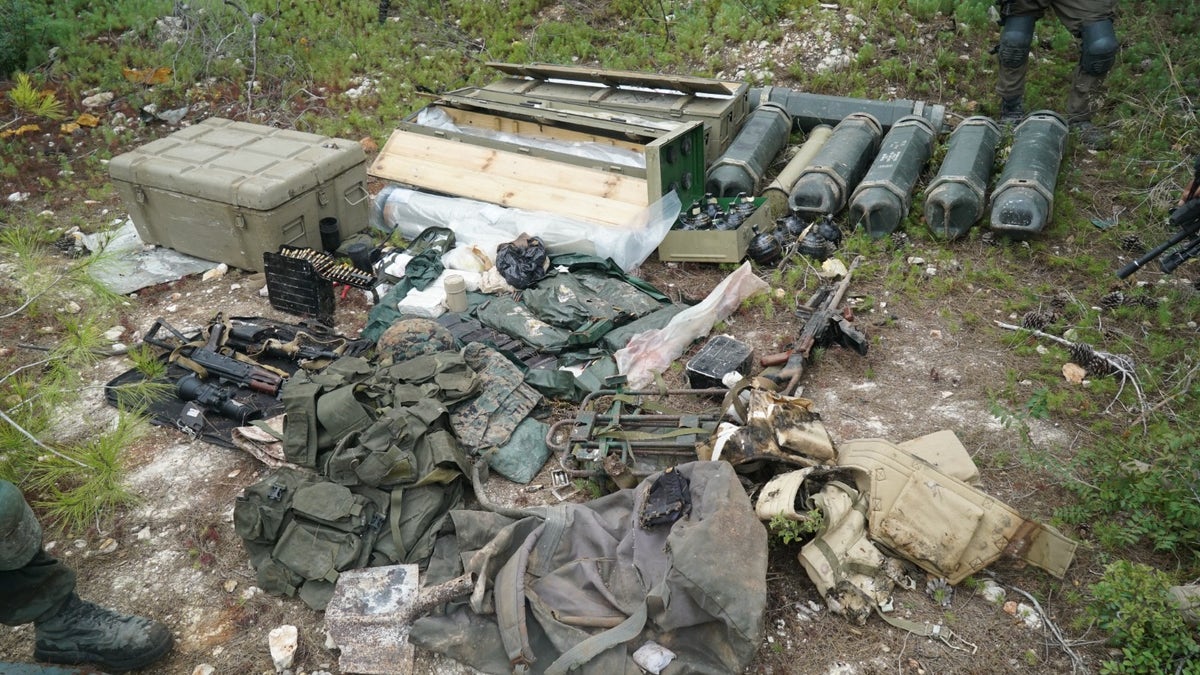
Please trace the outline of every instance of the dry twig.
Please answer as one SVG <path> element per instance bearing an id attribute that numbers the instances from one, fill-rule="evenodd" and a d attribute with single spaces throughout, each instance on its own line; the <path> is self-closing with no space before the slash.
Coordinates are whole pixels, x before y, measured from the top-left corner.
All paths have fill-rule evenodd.
<path id="1" fill-rule="evenodd" d="M 1095 356 L 1106 364 L 1111 370 L 1114 375 L 1120 375 L 1121 383 L 1117 393 L 1114 397 L 1113 402 L 1118 401 L 1126 383 L 1127 381 L 1135 390 L 1141 412 L 1139 417 L 1145 433 L 1148 433 L 1146 418 L 1149 408 L 1144 392 L 1135 372 L 1133 361 L 1128 357 L 1098 350 L 1092 350 Z M 1007 330 L 1024 331 L 1039 337 L 1049 339 L 1069 348 L 1075 347 L 1078 343 L 1035 329 L 1027 328 L 995 320 L 996 325 Z"/>

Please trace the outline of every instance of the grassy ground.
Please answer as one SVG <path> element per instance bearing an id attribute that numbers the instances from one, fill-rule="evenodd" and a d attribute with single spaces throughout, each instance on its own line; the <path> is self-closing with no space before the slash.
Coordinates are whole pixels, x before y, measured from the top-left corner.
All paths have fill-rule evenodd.
<path id="1" fill-rule="evenodd" d="M 108 225 L 96 205 L 116 206 L 105 160 L 172 129 L 143 111 L 151 103 L 159 112 L 188 106 L 188 120 L 214 114 L 344 137 L 384 140 L 396 121 L 427 103 L 431 94 L 494 79 L 486 61 L 547 62 L 737 78 L 820 93 L 871 98 L 908 98 L 944 104 L 955 121 L 970 114 L 996 114 L 994 45 L 998 32 L 985 0 L 847 0 L 835 11 L 812 0 L 540 2 L 536 1 L 394 3 L 381 24 L 378 3 L 215 2 L 34 3 L 0 0 L 0 64 L 29 74 L 32 90 L 21 93 L 15 75 L 0 83 L 0 197 L 25 192 L 0 215 L 0 247 L 4 249 L 0 333 L 10 343 L 33 324 L 46 326 L 44 340 L 74 346 L 49 364 L 84 364 L 100 327 L 130 322 L 137 310 L 48 271 L 49 246 L 69 224 L 89 231 Z M 961 242 L 941 246 L 920 223 L 920 197 L 904 227 L 907 237 L 932 253 L 930 263 L 962 272 L 934 278 L 916 271 L 893 241 L 851 236 L 846 248 L 868 254 L 860 275 L 882 280 L 888 299 L 940 317 L 963 334 L 992 330 L 994 311 L 1018 317 L 1037 311 L 1050 320 L 1045 331 L 1132 358 L 1136 379 L 1094 378 L 1089 388 L 1065 386 L 1060 369 L 1068 350 L 1052 342 L 999 331 L 995 340 L 1035 365 L 1003 373 L 987 396 L 996 417 L 1018 430 L 1036 420 L 1067 424 L 1082 438 L 1065 451 L 1029 440 L 1007 453 L 1063 485 L 1069 498 L 1054 514 L 1057 522 L 1082 534 L 1104 563 L 1122 560 L 1153 564 L 1163 576 L 1116 565 L 1095 592 L 1084 588 L 1076 601 L 1133 648 L 1129 672 L 1152 672 L 1137 657 L 1164 663 L 1195 646 L 1171 643 L 1163 650 L 1115 625 L 1146 591 L 1200 577 L 1200 466 L 1190 421 L 1200 418 L 1195 382 L 1200 301 L 1192 284 L 1195 262 L 1167 278 L 1150 268 L 1121 283 L 1113 272 L 1138 252 L 1172 234 L 1164 220 L 1200 148 L 1195 103 L 1200 96 L 1200 44 L 1193 35 L 1200 13 L 1195 3 L 1147 0 L 1121 3 L 1117 26 L 1123 49 L 1102 98 L 1097 122 L 1112 133 L 1112 148 L 1096 153 L 1072 143 L 1059 176 L 1053 221 L 1042 235 L 1028 241 L 991 243 L 977 230 Z M 64 496 L 81 483 L 68 475 L 79 460 L 103 468 L 100 488 L 119 507 L 118 464 L 110 450 L 79 444 L 51 472 L 39 469 L 46 457 L 7 425 L 0 425 L 1 477 L 44 476 L 45 505 L 94 503 Z M 72 368 L 26 369 L 30 355 L 8 348 L 0 354 L 2 408 L 36 435 L 49 435 L 54 401 L 78 387 Z M 1076 40 L 1050 17 L 1038 25 L 1026 108 L 1061 108 L 1077 54 Z M 1167 610 L 1140 617 L 1148 631 L 1180 629 Z M 804 278 L 763 270 L 776 286 L 796 287 Z M 111 103 L 86 109 L 84 99 L 102 91 L 115 94 Z M 987 306 L 976 300 L 980 288 L 1001 291 Z M 821 64 L 836 49 L 842 67 L 825 70 Z M 54 311 L 69 300 L 83 305 L 79 314 Z M 42 210 L 56 213 L 49 227 Z"/>

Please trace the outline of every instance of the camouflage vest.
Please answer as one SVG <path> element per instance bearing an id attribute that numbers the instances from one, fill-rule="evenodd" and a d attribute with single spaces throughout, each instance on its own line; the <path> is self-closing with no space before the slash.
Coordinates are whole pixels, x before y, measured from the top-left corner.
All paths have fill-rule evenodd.
<path id="1" fill-rule="evenodd" d="M 458 352 L 439 352 L 396 363 L 375 364 L 361 358 L 341 358 L 318 374 L 299 373 L 285 384 L 282 395 L 287 415 L 284 430 L 284 451 L 290 462 L 319 471 L 320 476 L 290 469 L 281 470 L 245 490 L 235 506 L 235 529 L 247 548 L 261 588 L 270 593 L 300 596 L 309 605 L 321 610 L 328 600 L 340 571 L 374 565 L 423 562 L 432 554 L 433 540 L 450 510 L 461 506 L 465 489 L 463 474 L 469 467 L 460 445 L 450 430 L 446 405 L 474 395 L 479 385 L 475 373 Z"/>

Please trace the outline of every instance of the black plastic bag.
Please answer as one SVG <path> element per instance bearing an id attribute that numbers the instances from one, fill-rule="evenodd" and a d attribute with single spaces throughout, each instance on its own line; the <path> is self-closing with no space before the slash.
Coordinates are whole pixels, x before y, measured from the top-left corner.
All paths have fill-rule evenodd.
<path id="1" fill-rule="evenodd" d="M 528 288 L 545 277 L 549 267 L 549 258 L 545 245 L 540 238 L 523 233 L 517 239 L 509 243 L 502 244 L 497 248 L 496 267 L 503 278 L 512 286 L 518 289 Z"/>

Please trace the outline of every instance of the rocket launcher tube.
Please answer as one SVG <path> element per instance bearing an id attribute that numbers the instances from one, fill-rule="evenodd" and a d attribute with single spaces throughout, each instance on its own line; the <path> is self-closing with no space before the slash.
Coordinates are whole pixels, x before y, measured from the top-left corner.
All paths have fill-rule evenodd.
<path id="1" fill-rule="evenodd" d="M 815 127 L 809 132 L 808 137 L 772 182 L 762 191 L 762 196 L 766 198 L 769 210 L 773 218 L 781 217 L 788 209 L 789 193 L 804 169 L 808 167 L 817 153 L 829 139 L 832 133 L 832 127 L 823 124 Z"/>
<path id="2" fill-rule="evenodd" d="M 924 218 L 934 236 L 950 240 L 964 235 L 983 215 L 987 187 L 991 177 L 996 148 L 1001 135 L 998 125 L 987 116 L 972 116 L 960 123 L 950 136 L 945 157 L 937 174 L 926 190 Z"/>
<path id="3" fill-rule="evenodd" d="M 1014 129 L 1012 148 L 991 200 L 991 228 L 1000 234 L 1020 238 L 1041 232 L 1051 217 L 1055 187 L 1068 136 L 1068 126 L 1060 115 L 1052 111 L 1042 110 L 1031 114 Z"/>
<path id="4" fill-rule="evenodd" d="M 852 191 L 865 174 L 878 148 L 882 131 L 878 121 L 868 113 L 851 113 L 835 127 L 830 138 L 818 152 L 810 166 L 801 173 L 789 196 L 789 204 L 793 211 L 809 215 L 836 214 L 844 207 Z"/>
<path id="5" fill-rule="evenodd" d="M 756 109 L 751 115 L 728 149 L 713 165 L 707 173 L 705 191 L 720 197 L 731 197 L 741 193 L 754 194 L 774 157 L 786 146 L 792 126 L 792 119 L 781 105 L 767 103 Z"/>
<path id="6" fill-rule="evenodd" d="M 850 209 L 851 223 L 860 223 L 872 238 L 880 238 L 894 231 L 908 213 L 911 203 L 911 193 L 926 163 L 930 158 L 936 132 L 926 119 L 918 116 L 908 116 L 896 122 L 884 138 L 879 152 L 863 180 L 853 194 Z"/>

